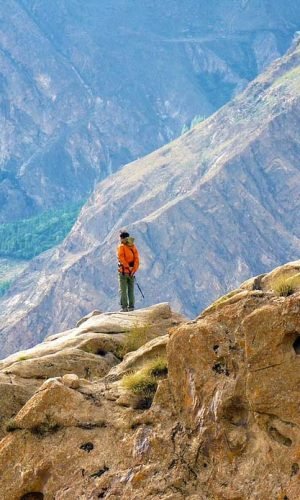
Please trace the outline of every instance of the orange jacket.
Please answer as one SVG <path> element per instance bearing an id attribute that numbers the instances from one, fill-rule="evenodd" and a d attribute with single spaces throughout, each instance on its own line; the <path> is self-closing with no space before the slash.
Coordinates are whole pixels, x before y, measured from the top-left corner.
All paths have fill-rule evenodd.
<path id="1" fill-rule="evenodd" d="M 129 245 L 121 243 L 118 247 L 117 252 L 118 259 L 119 263 L 119 273 L 124 274 L 134 274 L 139 267 L 139 254 L 137 249 L 133 243 L 133 245 Z"/>

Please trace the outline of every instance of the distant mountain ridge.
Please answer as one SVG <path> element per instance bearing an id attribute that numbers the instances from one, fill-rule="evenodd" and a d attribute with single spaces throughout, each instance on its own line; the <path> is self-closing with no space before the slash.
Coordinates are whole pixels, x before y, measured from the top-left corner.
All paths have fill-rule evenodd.
<path id="1" fill-rule="evenodd" d="M 63 244 L 53 252 L 35 259 L 28 269 L 12 288 L 6 299 L 1 301 L 1 347 L 4 355 L 22 347 L 33 345 L 48 334 L 71 327 L 79 317 L 93 309 L 110 310 L 118 307 L 115 247 L 117 243 L 119 229 L 127 227 L 136 237 L 143 263 L 138 278 L 147 299 L 142 303 L 137 293 L 138 307 L 161 301 L 169 301 L 174 307 L 192 317 L 217 297 L 252 275 L 257 275 L 285 261 L 297 260 L 300 248 L 300 224 L 298 215 L 300 206 L 299 133 L 300 121 L 300 42 L 288 54 L 274 64 L 239 96 L 217 113 L 172 143 L 144 158 L 129 165 L 101 183 L 82 211 L 77 223 Z"/>
<path id="2" fill-rule="evenodd" d="M 300 6 L 292 0 L 277 2 L 271 6 L 267 0 L 246 1 L 216 0 L 208 2 L 168 0 L 162 3 L 155 0 L 145 2 L 124 0 L 104 1 L 89 0 L 83 4 L 80 0 L 13 0 L 2 3 L 0 10 L 0 120 L 2 133 L 0 140 L 0 223 L 31 216 L 40 211 L 85 198 L 93 190 L 95 183 L 119 169 L 123 165 L 152 151 L 178 136 L 184 124 L 189 124 L 195 115 L 208 116 L 241 90 L 267 65 L 286 50 L 300 24 Z"/>

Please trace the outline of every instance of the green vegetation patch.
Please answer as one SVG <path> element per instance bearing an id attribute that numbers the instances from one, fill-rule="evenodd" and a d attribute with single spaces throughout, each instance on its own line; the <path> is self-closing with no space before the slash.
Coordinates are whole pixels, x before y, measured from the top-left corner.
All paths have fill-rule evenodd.
<path id="1" fill-rule="evenodd" d="M 135 373 L 125 375 L 122 381 L 122 385 L 125 389 L 129 390 L 135 394 L 139 395 L 148 396 L 153 396 L 157 388 L 157 381 L 155 377 L 150 375 L 145 372 L 141 370 Z"/>
<path id="2" fill-rule="evenodd" d="M 279 277 L 274 279 L 271 285 L 271 287 L 275 294 L 279 296 L 283 296 L 286 297 L 291 295 L 300 289 L 300 273 L 290 277 L 285 277 L 281 276 Z"/>
<path id="3" fill-rule="evenodd" d="M 57 423 L 46 421 L 30 429 L 31 433 L 40 437 L 44 437 L 45 435 L 54 433 L 58 432 L 61 428 Z"/>
<path id="4" fill-rule="evenodd" d="M 26 360 L 30 359 L 30 357 L 25 355 L 22 355 L 18 358 L 17 358 L 16 362 L 26 361 Z"/>
<path id="5" fill-rule="evenodd" d="M 142 397 L 148 397 L 153 398 L 156 391 L 159 379 L 166 377 L 168 371 L 166 358 L 162 357 L 158 357 L 148 362 L 139 370 L 134 373 L 131 373 L 124 376 L 122 380 L 122 386 L 133 393 Z"/>
<path id="6" fill-rule="evenodd" d="M 150 340 L 150 328 L 147 324 L 143 326 L 136 326 L 126 333 L 126 338 L 124 343 L 120 347 L 118 352 L 118 356 L 122 358 L 129 352 L 135 351 L 141 347 L 145 344 Z"/>
<path id="7" fill-rule="evenodd" d="M 59 244 L 67 235 L 76 221 L 83 202 L 71 204 L 63 208 L 49 211 L 33 217 L 15 222 L 0 225 L 0 257 L 4 257 L 29 260 L 43 252 Z"/>
<path id="8" fill-rule="evenodd" d="M 7 421 L 6 426 L 6 431 L 9 432 L 13 432 L 17 430 L 20 430 L 20 428 L 19 426 L 14 419 L 15 418 L 11 418 Z"/>
<path id="9" fill-rule="evenodd" d="M 148 362 L 144 368 L 148 374 L 157 378 L 163 377 L 167 376 L 168 372 L 168 369 L 167 360 L 164 356 L 159 356 Z"/>

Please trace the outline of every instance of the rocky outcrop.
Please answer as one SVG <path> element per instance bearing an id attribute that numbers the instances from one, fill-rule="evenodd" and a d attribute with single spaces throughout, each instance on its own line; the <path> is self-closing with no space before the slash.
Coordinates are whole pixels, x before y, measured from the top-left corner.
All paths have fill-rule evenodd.
<path id="1" fill-rule="evenodd" d="M 161 378 L 149 407 L 137 407 L 136 400 L 125 399 L 124 382 L 130 357 L 132 373 L 139 374 L 141 357 L 145 356 L 143 364 L 148 363 L 152 345 L 165 344 L 165 337 L 153 340 L 120 362 L 118 376 L 114 367 L 103 379 L 80 380 L 75 377 L 49 379 L 43 383 L 10 422 L 9 431 L 0 443 L 0 491 L 5 500 L 17 500 L 35 492 L 35 498 L 72 500 L 76 498 L 91 499 L 101 498 L 137 500 L 141 498 L 169 500 L 173 499 L 206 500 L 299 499 L 300 464 L 299 401 L 300 287 L 300 260 L 242 284 L 240 288 L 219 300 L 193 321 L 182 322 L 170 330 L 167 345 L 168 375 Z"/>
<path id="2" fill-rule="evenodd" d="M 57 250 L 34 261 L 1 302 L 1 351 L 4 356 L 23 346 L 27 347 L 43 340 L 44 336 L 71 327 L 75 317 L 80 317 L 99 307 L 103 310 L 116 310 L 118 303 L 115 248 L 118 242 L 118 230 L 125 227 L 134 233 L 141 256 L 141 267 L 138 278 L 145 296 L 143 302 L 137 289 L 137 306 L 143 307 L 159 301 L 167 301 L 190 317 L 194 317 L 213 300 L 249 277 L 271 269 L 280 263 L 298 258 L 300 229 L 298 213 L 299 195 L 299 112 L 300 48 L 298 44 L 230 104 L 173 143 L 126 167 L 99 185 L 70 235 Z"/>
<path id="3" fill-rule="evenodd" d="M 92 314 L 90 318 L 79 321 L 79 326 L 71 330 L 47 338 L 43 343 L 25 351 L 20 351 L 0 362 L 0 394 L 2 409 L 0 415 L 0 434 L 4 430 L 8 420 L 15 415 L 24 404 L 45 380 L 54 378 L 62 379 L 62 383 L 71 388 L 78 388 L 83 379 L 90 382 L 97 378 L 103 377 L 115 366 L 117 370 L 111 372 L 110 378 L 117 379 L 149 358 L 159 355 L 166 350 L 166 335 L 169 328 L 183 321 L 183 317 L 171 311 L 169 304 L 161 304 L 126 314 L 122 313 L 106 313 Z M 144 343 L 150 343 L 136 355 L 126 353 L 135 350 Z M 120 362 L 124 357 L 124 363 Z"/>
<path id="4" fill-rule="evenodd" d="M 184 123 L 190 123 L 195 115 L 209 115 L 229 100 L 273 60 L 283 54 L 292 41 L 295 31 L 299 29 L 300 9 L 293 0 L 280 1 L 270 7 L 266 0 L 252 2 L 210 1 L 209 7 L 195 0 L 142 3 L 138 0 L 126 3 L 122 0 L 115 0 L 112 8 L 100 1 L 82 5 L 79 0 L 42 1 L 28 0 L 13 0 L 2 4 L 1 10 L 2 30 L 0 36 L 1 141 L 0 148 L 0 223 L 27 217 L 39 211 L 86 198 L 94 188 L 94 184 L 117 170 L 123 165 L 152 151 L 179 135 Z"/>

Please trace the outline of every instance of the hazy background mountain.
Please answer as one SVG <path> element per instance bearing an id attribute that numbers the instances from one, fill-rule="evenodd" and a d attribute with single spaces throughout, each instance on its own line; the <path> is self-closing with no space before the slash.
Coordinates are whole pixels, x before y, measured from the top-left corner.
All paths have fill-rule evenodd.
<path id="1" fill-rule="evenodd" d="M 273 60 L 286 50 L 300 24 L 300 5 L 293 0 L 271 2 L 267 0 L 214 0 L 208 1 L 154 0 L 85 0 L 11 0 L 1 3 L 0 12 L 0 223 L 29 217 L 40 211 L 84 200 L 93 189 L 96 181 L 103 179 L 126 163 L 156 149 L 179 135 L 184 124 L 189 124 L 195 116 L 208 116 L 238 92 Z"/>
<path id="2" fill-rule="evenodd" d="M 142 265 L 138 276 L 146 297 L 144 305 L 167 300 L 178 310 L 193 317 L 216 297 L 252 275 L 267 271 L 280 263 L 298 258 L 300 247 L 300 186 L 299 154 L 300 150 L 300 42 L 290 52 L 250 85 L 246 91 L 210 118 L 172 143 L 144 158 L 134 162 L 102 182 L 88 202 L 69 236 L 60 247 L 35 259 L 2 302 L 1 329 L 2 354 L 34 344 L 46 335 L 73 326 L 77 319 L 95 307 L 105 310 L 118 308 L 118 302 L 115 248 L 118 238 L 118 230 L 125 227 L 135 234 L 142 258 Z"/>

